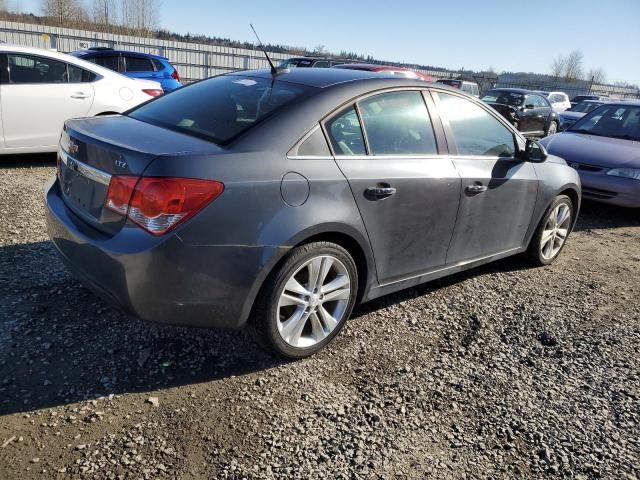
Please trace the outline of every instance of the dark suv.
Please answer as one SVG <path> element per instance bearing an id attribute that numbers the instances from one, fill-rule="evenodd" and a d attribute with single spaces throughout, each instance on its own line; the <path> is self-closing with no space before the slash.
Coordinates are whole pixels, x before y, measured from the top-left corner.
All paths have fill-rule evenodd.
<path id="1" fill-rule="evenodd" d="M 180 77 L 175 67 L 165 57 L 143 53 L 120 50 L 104 47 L 95 47 L 69 53 L 74 56 L 110 69 L 132 78 L 152 80 L 160 83 L 166 93 L 181 87 Z"/>
<path id="2" fill-rule="evenodd" d="M 555 134 L 559 129 L 560 120 L 558 116 L 547 99 L 540 93 L 524 89 L 512 88 L 495 88 L 485 93 L 481 100 L 490 105 L 527 137 L 541 137 Z"/>

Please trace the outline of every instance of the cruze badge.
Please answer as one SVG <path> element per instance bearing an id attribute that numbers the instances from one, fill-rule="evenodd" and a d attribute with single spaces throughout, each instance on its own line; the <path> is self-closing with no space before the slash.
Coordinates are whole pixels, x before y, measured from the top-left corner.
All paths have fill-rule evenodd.
<path id="1" fill-rule="evenodd" d="M 127 164 L 126 161 L 120 160 L 115 160 L 115 166 L 118 168 L 126 168 Z"/>
<path id="2" fill-rule="evenodd" d="M 79 148 L 77 144 L 71 140 L 69 141 L 68 150 L 69 154 L 73 155 L 77 155 Z"/>

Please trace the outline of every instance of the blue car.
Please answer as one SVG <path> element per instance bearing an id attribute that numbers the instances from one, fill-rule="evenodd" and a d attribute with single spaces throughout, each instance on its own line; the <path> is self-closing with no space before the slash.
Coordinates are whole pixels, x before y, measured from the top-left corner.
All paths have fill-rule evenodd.
<path id="1" fill-rule="evenodd" d="M 181 87 L 180 77 L 175 67 L 165 57 L 143 53 L 120 50 L 104 47 L 94 47 L 69 53 L 74 56 L 110 69 L 132 78 L 151 80 L 159 82 L 166 93 Z"/>

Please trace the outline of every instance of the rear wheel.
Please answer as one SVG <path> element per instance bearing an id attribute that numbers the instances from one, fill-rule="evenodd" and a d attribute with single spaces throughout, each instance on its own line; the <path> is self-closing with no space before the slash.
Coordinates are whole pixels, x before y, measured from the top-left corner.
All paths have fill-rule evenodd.
<path id="1" fill-rule="evenodd" d="M 545 136 L 550 136 L 556 134 L 558 130 L 558 125 L 556 121 L 552 121 L 549 125 L 549 126 L 546 133 L 545 132 Z"/>
<path id="2" fill-rule="evenodd" d="M 327 242 L 315 242 L 295 248 L 285 260 L 270 276 L 254 307 L 251 322 L 251 330 L 258 343 L 275 354 L 292 359 L 302 358 L 311 355 L 324 347 L 339 333 L 352 311 L 356 298 L 358 279 L 355 262 L 347 251 L 338 245 Z"/>
<path id="3" fill-rule="evenodd" d="M 560 195 L 554 200 L 542 219 L 530 244 L 527 252 L 529 257 L 534 264 L 542 266 L 551 264 L 557 257 L 564 246 L 571 230 L 573 218 L 573 205 L 571 199 L 565 195 Z"/>

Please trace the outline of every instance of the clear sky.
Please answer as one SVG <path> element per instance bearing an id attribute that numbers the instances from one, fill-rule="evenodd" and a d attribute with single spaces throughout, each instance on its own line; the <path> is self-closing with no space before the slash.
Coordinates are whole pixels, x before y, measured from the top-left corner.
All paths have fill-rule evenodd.
<path id="1" fill-rule="evenodd" d="M 248 23 L 253 23 L 264 42 L 312 48 L 321 44 L 330 52 L 352 51 L 385 60 L 429 65 L 457 69 L 462 67 L 476 70 L 492 67 L 498 71 L 531 71 L 548 74 L 553 58 L 579 48 L 584 54 L 584 69 L 603 67 L 609 82 L 626 81 L 640 85 L 640 0 L 491 0 L 482 2 L 478 0 L 431 1 L 427 0 L 324 0 L 320 2 L 307 0 L 163 0 L 160 17 L 162 28 L 183 33 L 207 34 L 243 41 L 254 41 Z M 23 11 L 38 11 L 41 0 L 8 0 Z"/>

